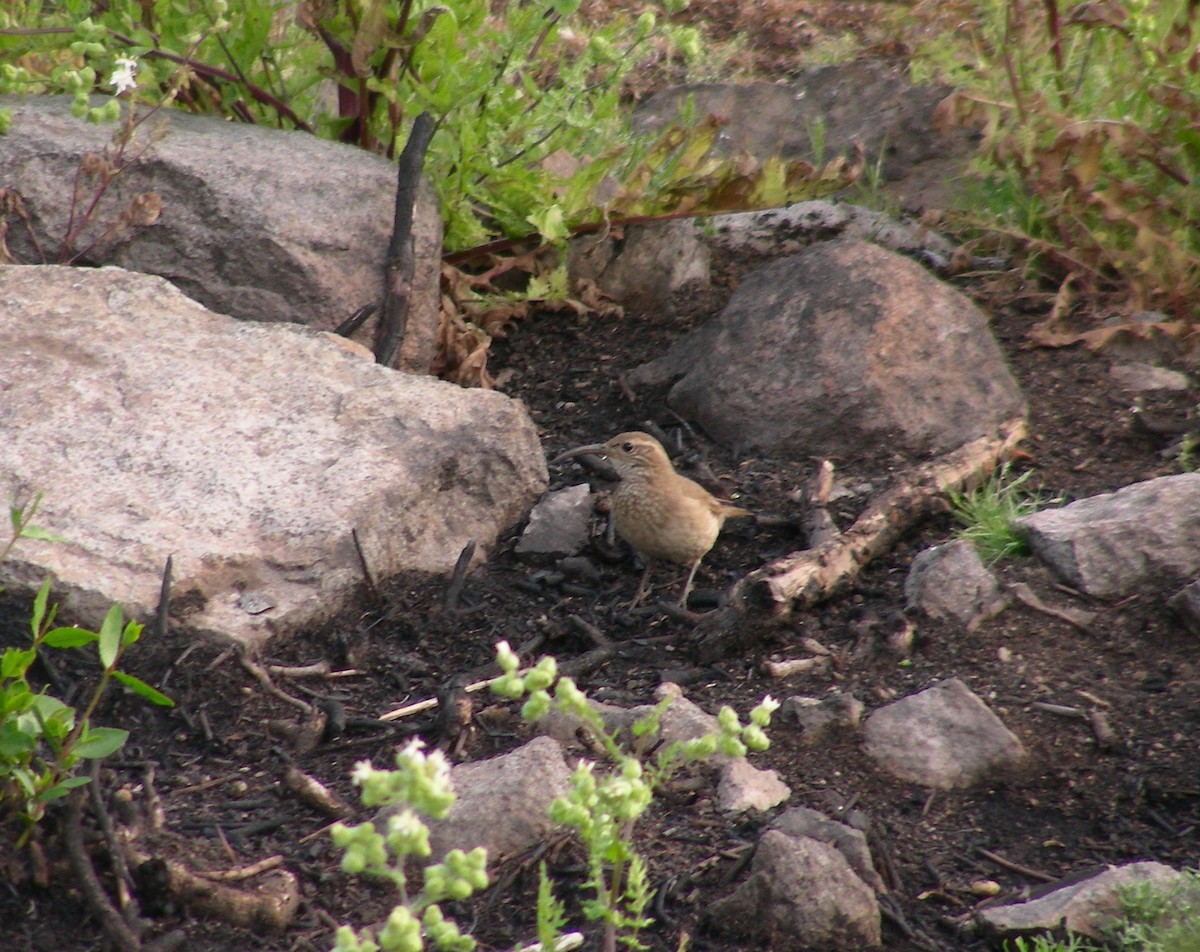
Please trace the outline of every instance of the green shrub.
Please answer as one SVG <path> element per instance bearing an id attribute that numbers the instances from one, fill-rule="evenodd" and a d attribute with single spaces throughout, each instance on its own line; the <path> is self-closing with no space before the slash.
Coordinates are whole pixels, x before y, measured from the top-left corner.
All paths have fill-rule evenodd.
<path id="1" fill-rule="evenodd" d="M 30 623 L 31 639 L 28 647 L 8 647 L 0 655 L 0 822 L 14 816 L 24 824 L 18 843 L 27 840 L 49 804 L 90 781 L 75 772 L 81 761 L 105 758 L 123 746 L 129 734 L 123 729 L 94 726 L 91 718 L 110 680 L 114 680 L 155 704 L 172 705 L 170 699 L 135 677 L 116 668 L 124 651 L 139 639 L 143 626 L 134 622 L 123 623 L 121 606 L 111 606 L 98 631 L 69 626 L 54 626 L 55 608 L 47 605 L 51 581 L 48 577 L 34 599 Z M 101 673 L 81 713 L 49 693 L 46 687 L 36 691 L 28 676 L 41 651 L 80 648 L 95 645 Z M 0 561 L 20 538 L 54 538 L 30 524 L 38 503 L 36 499 L 28 507 L 11 506 L 12 538 L 0 552 Z"/>
<path id="2" fill-rule="evenodd" d="M 654 0 L 635 18 L 619 15 L 611 22 L 591 27 L 575 16 L 580 0 L 493 3 L 489 0 L 306 0 L 298 5 L 272 0 L 186 4 L 116 0 L 99 6 L 83 0 L 51 4 L 20 0 L 0 14 L 0 92 L 67 92 L 75 97 L 75 112 L 96 121 L 115 118 L 115 101 L 95 106 L 88 94 L 112 92 L 124 58 L 137 61 L 139 97 L 151 105 L 170 99 L 179 107 L 311 132 L 395 156 L 417 114 L 427 111 L 436 122 L 425 170 L 438 193 L 450 252 L 535 231 L 551 242 L 582 225 L 598 226 L 615 218 L 771 206 L 827 193 L 850 183 L 856 171 L 840 162 L 818 170 L 799 162 L 750 163 L 712 159 L 707 153 L 719 125 L 701 120 L 639 141 L 631 132 L 620 96 L 625 78 L 647 58 L 693 60 L 702 53 L 697 30 L 669 25 L 668 16 L 686 6 L 687 0 Z"/>
<path id="3" fill-rule="evenodd" d="M 969 220 L 1022 245 L 1044 273 L 1089 295 L 1118 289 L 1133 307 L 1166 309 L 1173 317 L 1197 318 L 1200 283 L 1200 73 L 1197 67 L 1197 6 L 1187 0 L 1128 0 L 1122 3 L 1087 3 L 1065 10 L 1057 0 L 980 0 L 975 20 L 965 23 L 966 42 L 937 44 L 925 51 L 924 67 L 961 89 L 941 106 L 940 120 L 982 124 L 984 136 L 978 170 L 985 180 Z"/>

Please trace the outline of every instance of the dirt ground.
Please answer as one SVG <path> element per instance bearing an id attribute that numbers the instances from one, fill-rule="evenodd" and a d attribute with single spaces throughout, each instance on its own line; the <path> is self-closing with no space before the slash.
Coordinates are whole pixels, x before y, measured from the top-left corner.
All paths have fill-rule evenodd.
<path id="1" fill-rule="evenodd" d="M 186 950 L 326 950 L 335 924 L 376 922 L 391 905 L 385 889 L 341 874 L 324 818 L 285 792 L 281 778 L 292 764 L 355 800 L 348 773 L 364 757 L 382 766 L 416 726 L 431 744 L 448 741 L 436 723 L 416 718 L 383 726 L 373 719 L 400 704 L 438 695 L 452 679 L 486 677 L 496 640 L 528 645 L 568 663 L 596 646 L 576 617 L 620 645 L 614 656 L 576 678 L 593 697 L 621 704 L 645 703 L 664 679 L 681 683 L 690 699 L 712 712 L 725 703 L 745 712 L 762 697 L 852 692 L 871 709 L 952 676 L 963 679 L 1030 748 L 1028 768 L 991 786 L 936 794 L 877 774 L 851 735 L 820 746 L 804 747 L 795 726 L 779 720 L 770 731 L 773 746 L 753 763 L 779 771 L 796 804 L 864 821 L 885 883 L 885 949 L 983 949 L 984 941 L 959 927 L 981 899 L 970 884 L 994 880 L 1004 901 L 1105 864 L 1152 858 L 1179 867 L 1196 864 L 1200 817 L 1200 677 L 1195 638 L 1164 613 L 1165 591 L 1150 589 L 1110 605 L 1067 593 L 1031 558 L 1000 565 L 1002 581 L 1026 581 L 1047 601 L 1092 609 L 1098 617 L 1088 632 L 1026 609 L 1013 607 L 969 636 L 957 627 L 918 620 L 912 656 L 903 663 L 883 645 L 887 624 L 903 606 L 903 582 L 915 554 L 952 533 L 949 515 L 926 522 L 860 576 L 848 593 L 785 620 L 753 615 L 714 658 L 699 655 L 694 626 L 656 611 L 626 613 L 639 573 L 628 558 L 595 558 L 600 581 L 565 580 L 514 557 L 515 528 L 467 579 L 454 610 L 447 610 L 447 578 L 401 577 L 386 582 L 378 606 L 367 599 L 334 623 L 284 645 L 265 662 L 299 665 L 321 660 L 361 673 L 346 679 L 280 682 L 292 693 L 323 702 L 346 723 L 304 754 L 268 725 L 297 720 L 295 709 L 269 695 L 233 656 L 215 646 L 149 639 L 129 656 L 130 668 L 178 701 L 168 712 L 110 693 L 96 720 L 132 730 L 130 743 L 100 774 L 104 791 L 125 790 L 141 808 L 154 791 L 165 819 L 154 849 L 195 869 L 230 869 L 275 856 L 299 879 L 302 903 L 292 926 L 277 936 L 198 916 L 147 889 L 141 899 L 154 936 L 182 930 Z M 747 509 L 786 517 L 767 527 L 747 519 L 731 523 L 702 567 L 696 587 L 716 594 L 749 570 L 801 546 L 794 495 L 816 464 L 734 454 L 675 418 L 657 391 L 629 395 L 618 378 L 721 310 L 749 262 L 728 265 L 710 291 L 680 293 L 666 309 L 605 319 L 535 314 L 495 347 L 491 371 L 512 370 L 504 389 L 527 403 L 549 455 L 651 422 L 682 442 L 681 470 L 693 474 L 702 460 Z M 1028 328 L 1048 312 L 1052 298 L 1015 282 L 975 278 L 960 284 L 984 306 L 1030 403 L 1030 435 L 1020 464 L 1047 493 L 1071 500 L 1180 470 L 1167 439 L 1131 429 L 1130 399 L 1109 380 L 1109 360 L 1077 348 L 1051 351 L 1026 347 Z M 687 782 L 664 791 L 637 832 L 657 895 L 645 941 L 654 950 L 692 949 L 732 952 L 748 945 L 715 937 L 697 924 L 702 909 L 734 887 L 766 817 L 724 817 L 714 809 L 710 782 Z M 69 951 L 108 947 L 48 823 L 42 885 L 26 857 L 1 856 L 0 916 L 6 948 Z M 545 859 L 577 928 L 584 856 L 568 840 L 492 868 L 496 888 L 451 911 L 488 949 L 503 950 L 531 937 L 537 860 Z M 515 747 L 530 735 L 508 709 L 481 694 L 456 757 L 472 761 Z M 835 654 L 832 669 L 775 679 L 763 673 L 767 660 L 803 656 L 804 638 L 816 638 Z M 860 460 L 837 460 L 839 479 L 883 492 L 892 477 L 868 449 Z M 1043 712 L 1035 701 L 1103 710 L 1116 741 L 1102 748 L 1087 723 Z M 1180 415 L 1196 402 L 1192 393 L 1152 400 L 1154 411 Z M 18 639 L 27 624 L 19 610 L 0 616 L 0 640 Z M 577 465 L 551 468 L 552 488 L 581 480 Z M 763 20 L 758 34 L 766 61 L 781 69 Z M 864 503 L 861 497 L 834 515 L 844 528 Z M 70 684 L 87 672 L 65 668 L 58 675 Z M 112 872 L 101 860 L 98 872 L 112 894 Z"/>
<path id="2" fill-rule="evenodd" d="M 159 848 L 195 868 L 230 869 L 276 855 L 299 877 L 304 899 L 295 923 L 281 936 L 260 935 L 165 906 L 148 910 L 158 930 L 184 929 L 187 949 L 324 949 L 334 922 L 371 923 L 388 908 L 381 888 L 341 875 L 321 817 L 284 792 L 280 780 L 291 763 L 354 799 L 348 772 L 363 757 L 383 766 L 406 729 L 369 721 L 399 704 L 437 695 L 451 679 L 487 674 L 494 642 L 530 643 L 568 663 L 596 645 L 571 619 L 582 618 L 621 646 L 613 658 L 577 678 L 592 696 L 620 704 L 645 703 L 662 680 L 679 681 L 693 700 L 710 711 L 727 702 L 744 712 L 761 698 L 851 691 L 871 708 L 954 675 L 982 697 L 1031 750 L 1028 768 L 994 786 L 936 795 L 875 773 L 852 736 L 814 748 L 802 746 L 795 725 L 775 724 L 771 749 L 753 762 L 776 770 L 794 792 L 789 803 L 867 818 L 875 857 L 888 885 L 886 948 L 968 949 L 983 946 L 956 928 L 978 900 L 969 885 L 993 879 L 1010 900 L 1042 884 L 1039 878 L 997 865 L 981 849 L 1050 877 L 1072 876 L 1103 864 L 1151 857 L 1176 866 L 1195 864 L 1200 802 L 1196 744 L 1200 699 L 1195 639 L 1163 613 L 1164 591 L 1149 590 L 1112 605 L 1067 595 L 1031 558 L 1000 566 L 1004 581 L 1026 580 L 1048 601 L 1086 606 L 1099 614 L 1089 633 L 1022 608 L 1012 608 L 970 636 L 949 626 L 919 621 L 909 664 L 882 646 L 888 620 L 903 606 L 903 581 L 914 554 L 952 531 L 949 516 L 927 523 L 865 572 L 847 594 L 785 621 L 753 616 L 713 661 L 698 657 L 693 626 L 657 612 L 625 613 L 639 574 L 629 560 L 603 561 L 599 583 L 563 581 L 513 557 L 514 530 L 466 581 L 457 611 L 444 610 L 447 579 L 397 578 L 384 585 L 384 604 L 356 610 L 282 648 L 270 661 L 300 665 L 320 660 L 362 673 L 342 681 L 283 682 L 290 692 L 335 700 L 348 719 L 344 732 L 304 754 L 264 728 L 270 720 L 296 722 L 295 710 L 267 695 L 234 658 L 215 647 L 148 641 L 131 656 L 132 668 L 177 699 L 170 713 L 112 695 L 99 720 L 132 729 L 131 743 L 102 772 L 104 789 L 124 788 L 142 803 L 150 764 L 166 821 Z M 813 465 L 734 455 L 678 422 L 655 393 L 630 401 L 617 378 L 720 309 L 738 278 L 733 271 L 709 292 L 680 294 L 668 311 L 606 320 L 543 315 L 525 321 L 497 350 L 494 369 L 512 368 L 509 390 L 527 402 L 550 453 L 651 421 L 684 441 L 681 469 L 700 458 L 754 511 L 799 516 L 790 497 Z M 1074 499 L 1179 469 L 1160 453 L 1167 441 L 1131 432 L 1127 399 L 1108 382 L 1108 361 L 1080 350 L 1025 349 L 1025 332 L 1047 300 L 1007 307 L 978 283 L 1032 410 L 1026 465 L 1046 492 Z M 637 833 L 660 896 L 646 941 L 653 949 L 674 949 L 685 932 L 695 948 L 731 952 L 746 945 L 717 939 L 697 928 L 696 918 L 710 900 L 731 890 L 764 817 L 724 818 L 712 807 L 710 783 L 667 789 Z M 19 874 L 0 895 L 0 921 L 14 924 L 21 948 L 70 951 L 103 947 L 99 925 L 90 915 L 48 829 L 49 886 L 41 889 Z M 488 949 L 505 949 L 530 935 L 536 864 L 516 856 L 493 871 L 500 886 L 456 912 Z M 746 571 L 801 544 L 795 528 L 733 522 L 702 567 L 698 587 L 720 591 Z M 529 736 L 509 711 L 482 696 L 458 757 L 471 761 L 510 748 Z M 833 670 L 773 680 L 762 672 L 765 660 L 804 656 L 803 638 L 816 638 L 835 653 Z M 1104 710 L 1118 743 L 1102 750 L 1086 724 L 1036 710 L 1037 701 Z M 584 858 L 567 842 L 543 856 L 575 911 Z M 840 466 L 841 479 L 886 488 L 889 474 L 872 470 L 870 457 Z M 551 469 L 553 486 L 579 481 L 581 472 L 571 464 Z M 1155 410 L 1180 412 L 1189 400 L 1178 396 Z M 418 718 L 424 737 L 437 744 L 440 731 Z"/>

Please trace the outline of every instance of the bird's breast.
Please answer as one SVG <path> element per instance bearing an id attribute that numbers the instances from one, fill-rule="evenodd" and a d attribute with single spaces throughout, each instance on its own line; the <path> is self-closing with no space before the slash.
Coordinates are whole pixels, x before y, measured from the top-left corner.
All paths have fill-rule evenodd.
<path id="1" fill-rule="evenodd" d="M 612 512 L 616 531 L 645 558 L 662 559 L 688 565 L 695 562 L 711 549 L 719 533 L 722 521 L 704 501 L 678 494 L 655 492 L 653 488 L 630 481 L 622 485 L 613 497 Z"/>

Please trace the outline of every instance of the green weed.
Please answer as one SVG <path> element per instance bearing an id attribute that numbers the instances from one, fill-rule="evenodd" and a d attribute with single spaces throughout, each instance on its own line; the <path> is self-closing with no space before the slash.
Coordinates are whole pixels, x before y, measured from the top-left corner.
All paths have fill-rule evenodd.
<path id="1" fill-rule="evenodd" d="M 947 491 L 953 517 L 960 526 L 954 537 L 972 541 L 983 561 L 990 563 L 1028 553 L 1027 544 L 1013 526 L 1017 518 L 1034 513 L 1054 501 L 1039 493 L 1029 491 L 1026 485 L 1032 474 L 1032 470 L 1013 477 L 1009 464 L 1005 464 L 985 482 L 976 488 L 966 492 Z"/>
<path id="2" fill-rule="evenodd" d="M 0 655 L 0 822 L 15 815 L 23 826 L 17 846 L 27 841 L 49 805 L 90 780 L 75 773 L 82 761 L 106 758 L 124 745 L 129 733 L 123 729 L 94 726 L 91 718 L 109 682 L 113 680 L 154 704 L 170 705 L 174 702 L 149 685 L 117 668 L 122 654 L 140 638 L 143 626 L 134 622 L 124 622 L 120 605 L 111 607 L 98 630 L 54 625 L 56 608 L 48 604 L 50 578 L 45 579 L 34 600 L 30 622 L 31 638 L 27 648 L 8 647 Z M 36 690 L 28 675 L 43 651 L 82 648 L 94 645 L 100 667 L 100 678 L 79 711 L 50 694 L 46 688 Z M 31 524 L 41 498 L 36 496 L 28 506 L 11 506 L 12 536 L 0 552 L 1 560 L 21 537 L 55 541 L 56 537 Z"/>

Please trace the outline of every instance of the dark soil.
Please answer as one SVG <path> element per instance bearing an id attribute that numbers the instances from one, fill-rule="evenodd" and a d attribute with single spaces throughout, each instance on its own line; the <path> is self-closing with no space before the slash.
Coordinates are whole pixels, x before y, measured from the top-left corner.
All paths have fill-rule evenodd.
<path id="1" fill-rule="evenodd" d="M 291 763 L 355 800 L 347 775 L 360 758 L 383 766 L 414 725 L 431 744 L 451 742 L 434 723 L 414 718 L 387 729 L 364 721 L 406 702 L 436 696 L 453 679 L 487 675 L 495 642 L 529 643 L 567 663 L 596 646 L 571 618 L 583 618 L 621 646 L 613 658 L 577 678 L 591 695 L 620 704 L 646 703 L 662 680 L 681 682 L 688 696 L 710 712 L 725 703 L 745 712 L 762 697 L 854 692 L 870 709 L 953 675 L 982 697 L 1031 750 L 1029 768 L 992 786 L 935 795 L 876 773 L 853 737 L 805 748 L 794 725 L 775 723 L 771 749 L 754 762 L 776 770 L 794 792 L 789 802 L 867 820 L 876 860 L 891 890 L 885 929 L 887 949 L 981 947 L 954 926 L 980 900 L 967 889 L 976 880 L 994 880 L 1009 900 L 1042 883 L 984 858 L 980 847 L 1051 877 L 1072 876 L 1102 864 L 1152 858 L 1178 866 L 1195 864 L 1200 797 L 1196 744 L 1200 696 L 1195 640 L 1163 611 L 1164 591 L 1149 590 L 1115 604 L 1094 603 L 1063 591 L 1032 558 L 1001 565 L 1004 581 L 1025 580 L 1048 601 L 1089 607 L 1099 614 L 1089 633 L 1024 608 L 1011 608 L 969 636 L 956 627 L 921 620 L 907 661 L 885 647 L 887 626 L 903 606 L 903 580 L 914 554 L 952 533 L 948 515 L 924 525 L 861 575 L 848 593 L 784 621 L 753 615 L 713 660 L 698 653 L 694 626 L 653 609 L 627 614 L 638 573 L 629 558 L 601 559 L 600 582 L 563 579 L 514 558 L 515 529 L 467 579 L 457 610 L 446 610 L 447 579 L 402 576 L 385 583 L 383 605 L 355 610 L 273 652 L 271 663 L 327 662 L 362 673 L 339 681 L 282 682 L 292 693 L 335 699 L 349 720 L 343 733 L 302 754 L 268 724 L 297 721 L 296 710 L 267 695 L 232 654 L 216 646 L 149 639 L 130 656 L 133 668 L 176 698 L 169 713 L 112 693 L 99 719 L 131 729 L 131 742 L 101 773 L 105 792 L 122 789 L 144 805 L 148 764 L 166 819 L 155 849 L 196 869 L 237 868 L 276 854 L 299 877 L 304 900 L 293 925 L 282 935 L 258 934 L 147 900 L 155 933 L 184 929 L 187 949 L 324 949 L 335 922 L 366 924 L 384 916 L 389 898 L 379 887 L 341 874 L 321 817 L 284 792 L 282 774 Z M 733 454 L 675 418 L 657 393 L 630 398 L 619 377 L 722 308 L 745 263 L 728 270 L 711 291 L 678 294 L 670 308 L 613 319 L 534 315 L 497 346 L 493 370 L 513 370 L 506 389 L 527 402 L 549 454 L 651 421 L 683 447 L 676 463 L 688 473 L 702 460 L 741 504 L 759 512 L 798 516 L 792 496 L 813 464 Z M 966 286 L 983 296 L 1032 409 L 1026 465 L 1046 491 L 1073 499 L 1179 470 L 1160 440 L 1131 432 L 1126 398 L 1109 383 L 1107 360 L 1082 350 L 1041 351 L 1022 347 L 1035 313 L 1001 304 L 995 289 Z M 637 832 L 660 898 L 646 940 L 653 949 L 675 949 L 685 932 L 696 949 L 730 950 L 747 946 L 715 938 L 696 922 L 701 911 L 745 874 L 741 859 L 766 817 L 724 817 L 715 811 L 709 782 L 665 790 Z M 52 821 L 44 830 L 48 884 L 37 886 L 24 860 L 11 861 L 0 912 L 19 948 L 70 950 L 102 947 L 101 930 L 63 861 Z M 493 869 L 498 886 L 456 912 L 488 949 L 505 949 L 530 936 L 537 865 L 513 856 Z M 803 545 L 794 529 L 732 522 L 702 567 L 697 586 L 714 595 L 747 571 Z M 471 761 L 514 747 L 530 735 L 508 708 L 476 694 L 476 723 L 458 739 L 457 758 Z M 833 670 L 778 680 L 763 674 L 764 660 L 805 655 L 802 638 L 816 638 L 835 654 Z M 1102 750 L 1086 723 L 1038 711 L 1035 700 L 1104 711 L 1118 738 L 1117 746 Z M 576 914 L 583 857 L 569 842 L 543 856 Z M 883 491 L 891 478 L 882 452 L 839 463 L 839 479 Z M 579 481 L 578 468 L 553 467 L 553 486 Z M 1175 412 L 1187 403 L 1182 396 L 1155 409 Z M 679 578 L 656 575 L 669 596 Z M 837 515 L 845 526 L 865 499 Z M 67 682 L 85 672 L 62 670 Z"/>

